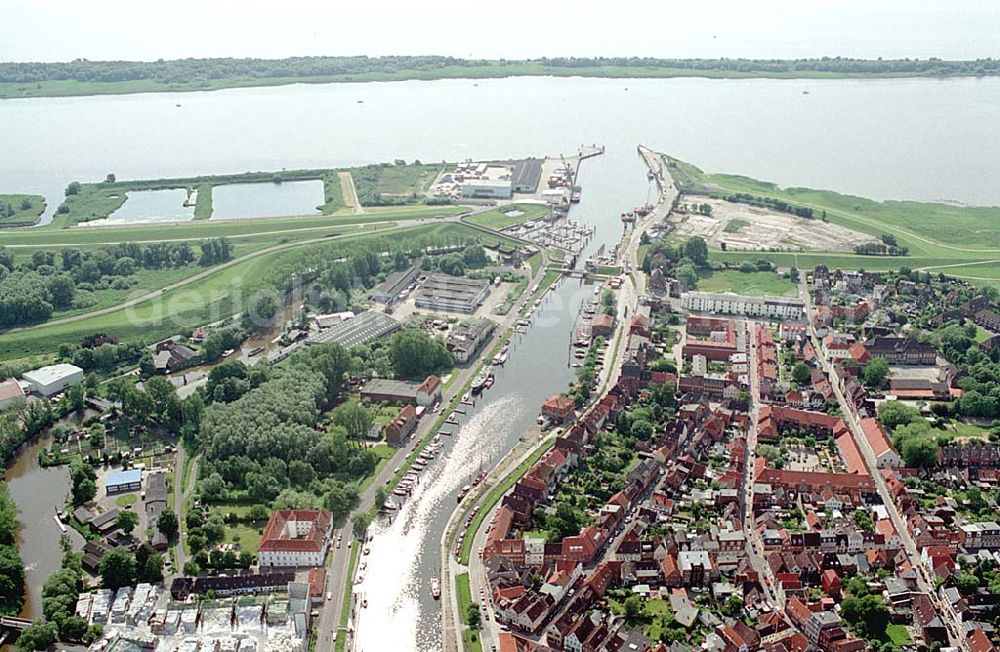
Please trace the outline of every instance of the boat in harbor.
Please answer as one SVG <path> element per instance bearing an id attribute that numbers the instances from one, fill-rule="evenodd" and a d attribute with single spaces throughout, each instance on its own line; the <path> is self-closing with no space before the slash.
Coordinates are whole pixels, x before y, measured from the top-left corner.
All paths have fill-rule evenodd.
<path id="1" fill-rule="evenodd" d="M 494 357 L 493 362 L 494 366 L 503 366 L 507 360 L 507 355 L 504 351 Z"/>
<path id="2" fill-rule="evenodd" d="M 487 367 L 480 371 L 480 373 L 473 379 L 471 387 L 471 391 L 474 395 L 482 392 L 485 388 L 487 381 L 490 376 L 490 369 Z"/>
<path id="3" fill-rule="evenodd" d="M 571 193 L 570 200 L 571 203 L 579 203 L 581 200 L 582 192 L 582 188 L 579 186 L 573 186 Z"/>
<path id="4" fill-rule="evenodd" d="M 457 496 L 457 502 L 461 502 L 471 490 L 473 488 L 469 485 L 465 485 L 459 492 Z"/>
<path id="5" fill-rule="evenodd" d="M 434 576 L 431 580 L 431 593 L 432 597 L 436 600 L 440 598 L 441 593 L 440 584 L 440 579 Z"/>

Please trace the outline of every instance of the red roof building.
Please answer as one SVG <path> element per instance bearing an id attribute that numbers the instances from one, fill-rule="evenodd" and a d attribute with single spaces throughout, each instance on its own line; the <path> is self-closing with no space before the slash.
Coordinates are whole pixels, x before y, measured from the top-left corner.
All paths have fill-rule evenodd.
<path id="1" fill-rule="evenodd" d="M 562 395 L 555 395 L 546 399 L 542 405 L 541 411 L 542 415 L 548 417 L 557 422 L 562 423 L 573 419 L 575 415 L 575 401 L 570 397 Z"/>
<path id="2" fill-rule="evenodd" d="M 271 515 L 258 547 L 258 562 L 261 567 L 315 567 L 322 566 L 332 531 L 332 517 L 330 512 L 325 510 L 275 510 Z"/>

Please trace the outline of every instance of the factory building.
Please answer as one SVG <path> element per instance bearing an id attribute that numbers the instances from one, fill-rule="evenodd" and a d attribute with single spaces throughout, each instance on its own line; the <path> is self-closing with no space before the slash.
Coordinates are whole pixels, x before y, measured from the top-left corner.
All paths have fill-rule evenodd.
<path id="1" fill-rule="evenodd" d="M 418 292 L 415 302 L 417 308 L 422 309 L 470 314 L 474 313 L 490 293 L 490 283 L 486 280 L 480 280 L 442 274 L 436 274 L 427 278 Z"/>
<path id="2" fill-rule="evenodd" d="M 463 198 L 474 198 L 507 199 L 511 198 L 513 191 L 513 187 L 510 179 L 471 179 L 462 183 L 461 192 Z"/>

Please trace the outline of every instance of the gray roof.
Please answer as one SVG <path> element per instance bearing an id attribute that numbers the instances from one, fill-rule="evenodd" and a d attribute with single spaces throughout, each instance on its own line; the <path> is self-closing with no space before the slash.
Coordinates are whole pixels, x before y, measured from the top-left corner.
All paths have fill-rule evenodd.
<path id="1" fill-rule="evenodd" d="M 400 328 L 401 324 L 391 317 L 380 312 L 368 311 L 340 323 L 323 332 L 311 336 L 306 340 L 307 344 L 323 344 L 334 342 L 348 348 L 389 334 Z"/>

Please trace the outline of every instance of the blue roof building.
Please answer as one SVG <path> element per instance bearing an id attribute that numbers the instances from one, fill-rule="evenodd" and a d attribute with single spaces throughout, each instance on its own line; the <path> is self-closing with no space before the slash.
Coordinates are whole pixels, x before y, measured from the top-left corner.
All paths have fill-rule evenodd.
<path id="1" fill-rule="evenodd" d="M 142 469 L 129 469 L 107 475 L 106 482 L 105 481 L 107 495 L 141 490 Z"/>

